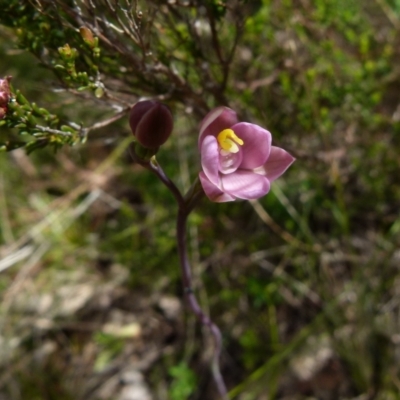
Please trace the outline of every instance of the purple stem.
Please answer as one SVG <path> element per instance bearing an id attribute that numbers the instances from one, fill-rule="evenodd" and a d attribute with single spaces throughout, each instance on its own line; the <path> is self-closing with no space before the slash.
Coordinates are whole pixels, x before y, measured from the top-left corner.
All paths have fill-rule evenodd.
<path id="1" fill-rule="evenodd" d="M 157 162 L 150 161 L 148 164 L 141 164 L 143 165 L 157 175 L 158 177 L 170 191 L 174 196 L 177 201 L 179 209 L 184 208 L 186 203 L 184 198 L 179 190 L 176 186 L 173 181 L 170 180 L 161 167 Z"/>
<path id="2" fill-rule="evenodd" d="M 185 296 L 191 309 L 201 323 L 209 328 L 213 336 L 215 345 L 212 363 L 212 374 L 220 395 L 223 400 L 229 400 L 228 393 L 222 374 L 221 374 L 219 361 L 222 348 L 222 336 L 218 327 L 202 310 L 194 294 L 192 286 L 192 274 L 187 252 L 186 241 L 187 236 L 186 227 L 187 217 L 193 209 L 196 203 L 202 196 L 204 192 L 195 192 L 187 199 L 184 198 L 179 190 L 176 186 L 167 176 L 157 162 L 140 163 L 158 176 L 158 177 L 171 192 L 178 202 L 177 229 L 177 239 L 181 270 Z"/>
<path id="3" fill-rule="evenodd" d="M 209 328 L 214 338 L 215 347 L 212 364 L 212 374 L 222 399 L 227 400 L 229 399 L 226 386 L 220 370 L 219 360 L 222 348 L 222 338 L 220 330 L 202 310 L 194 294 L 192 286 L 192 277 L 190 265 L 188 258 L 186 244 L 186 223 L 190 210 L 188 211 L 183 207 L 180 206 L 178 211 L 177 222 L 177 239 L 182 275 L 185 296 L 191 309 L 201 323 Z"/>

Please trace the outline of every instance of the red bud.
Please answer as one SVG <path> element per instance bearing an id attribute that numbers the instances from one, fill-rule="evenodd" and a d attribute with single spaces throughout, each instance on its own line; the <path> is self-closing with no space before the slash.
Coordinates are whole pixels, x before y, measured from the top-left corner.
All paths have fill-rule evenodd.
<path id="1" fill-rule="evenodd" d="M 139 143 L 144 147 L 152 149 L 157 148 L 166 142 L 172 132 L 173 126 L 173 118 L 169 108 L 165 105 L 156 101 L 151 101 L 149 100 L 136 103 L 131 110 L 130 117 L 130 126 L 133 133 Z"/>

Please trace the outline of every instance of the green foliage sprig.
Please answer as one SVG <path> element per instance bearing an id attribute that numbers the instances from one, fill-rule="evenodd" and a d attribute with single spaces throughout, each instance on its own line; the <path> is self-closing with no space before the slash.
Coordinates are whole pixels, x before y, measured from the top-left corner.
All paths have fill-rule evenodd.
<path id="1" fill-rule="evenodd" d="M 32 138 L 24 141 L 12 139 L 0 142 L 0 150 L 5 151 L 9 151 L 24 146 L 28 152 L 50 145 L 56 149 L 66 144 L 72 145 L 82 139 L 81 133 L 79 127 L 75 123 L 63 124 L 57 116 L 49 112 L 47 109 L 40 107 L 34 102 L 30 103 L 18 89 L 12 96 L 9 103 L 6 118 L 0 121 L 0 127 L 4 126 L 17 129 L 18 133 L 21 137 L 31 136 Z"/>

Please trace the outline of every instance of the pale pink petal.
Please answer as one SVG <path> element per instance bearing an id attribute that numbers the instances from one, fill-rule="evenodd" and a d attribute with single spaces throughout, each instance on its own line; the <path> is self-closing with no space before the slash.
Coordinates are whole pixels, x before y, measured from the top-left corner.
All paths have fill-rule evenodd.
<path id="1" fill-rule="evenodd" d="M 199 142 L 199 148 L 201 148 L 202 142 L 207 135 L 211 135 L 216 137 L 221 131 L 230 127 L 238 122 L 237 115 L 232 109 L 222 106 L 215 109 L 209 112 L 202 121 L 200 125 Z"/>
<path id="2" fill-rule="evenodd" d="M 226 202 L 233 201 L 236 199 L 235 198 L 223 192 L 215 185 L 211 182 L 203 172 L 200 172 L 199 177 L 204 191 L 207 196 L 211 201 L 218 202 Z"/>
<path id="3" fill-rule="evenodd" d="M 257 125 L 244 122 L 235 124 L 232 128 L 237 136 L 242 139 L 244 143 L 241 147 L 243 154 L 242 164 L 240 165 L 240 169 L 253 169 L 265 164 L 269 156 L 271 147 L 271 140 L 272 140 L 270 132 Z"/>
<path id="4" fill-rule="evenodd" d="M 295 160 L 290 154 L 281 148 L 273 146 L 272 145 L 270 155 L 267 161 L 264 165 L 265 174 L 269 181 L 273 181 L 282 175 Z"/>
<path id="5" fill-rule="evenodd" d="M 202 168 L 207 178 L 217 186 L 219 182 L 219 149 L 217 139 L 213 136 L 208 136 L 204 138 L 201 148 L 201 162 Z"/>
<path id="6" fill-rule="evenodd" d="M 242 199 L 257 199 L 267 194 L 270 189 L 270 183 L 266 177 L 247 170 L 238 170 L 230 175 L 221 175 L 221 190 L 233 197 L 236 197 Z"/>

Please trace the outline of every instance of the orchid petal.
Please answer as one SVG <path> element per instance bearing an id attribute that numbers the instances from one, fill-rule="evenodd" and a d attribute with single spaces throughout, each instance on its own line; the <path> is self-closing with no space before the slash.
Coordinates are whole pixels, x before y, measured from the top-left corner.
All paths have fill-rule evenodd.
<path id="1" fill-rule="evenodd" d="M 224 202 L 233 201 L 236 199 L 235 198 L 225 193 L 212 183 L 203 172 L 200 172 L 199 177 L 204 191 L 207 196 L 211 201 L 218 202 Z"/>
<path id="2" fill-rule="evenodd" d="M 261 197 L 268 193 L 270 189 L 270 183 L 266 177 L 247 170 L 238 170 L 230 175 L 221 175 L 221 189 L 226 193 L 233 197 L 244 199 L 256 199 Z"/>
<path id="3" fill-rule="evenodd" d="M 243 154 L 243 159 L 239 169 L 253 169 L 265 164 L 270 154 L 272 138 L 270 132 L 257 125 L 249 123 L 242 122 L 232 126 L 232 129 L 238 137 L 242 139 L 244 143 L 241 147 Z"/>
<path id="4" fill-rule="evenodd" d="M 271 152 L 269 157 L 267 161 L 263 167 L 265 171 L 265 175 L 271 182 L 275 180 L 281 176 L 289 167 L 295 160 L 290 154 L 281 148 L 273 146 L 271 146 Z"/>
<path id="5" fill-rule="evenodd" d="M 207 135 L 211 135 L 216 137 L 221 131 L 230 127 L 238 122 L 237 116 L 235 112 L 231 109 L 226 107 L 217 107 L 217 108 L 208 113 L 202 121 L 200 125 L 199 144 L 200 149 L 204 139 Z"/>
<path id="6" fill-rule="evenodd" d="M 215 185 L 219 185 L 219 149 L 217 139 L 213 136 L 206 136 L 203 141 L 201 148 L 201 160 L 202 168 L 205 174 L 210 181 Z"/>

